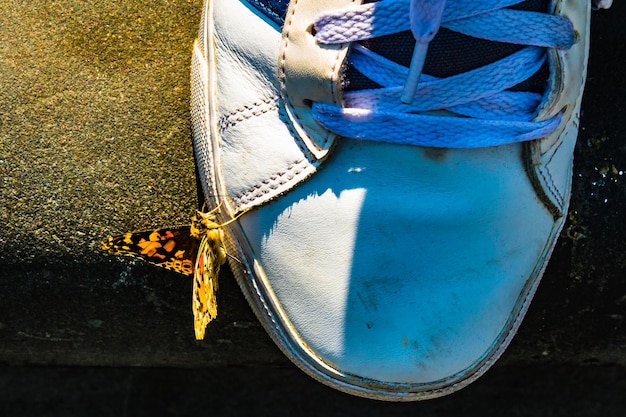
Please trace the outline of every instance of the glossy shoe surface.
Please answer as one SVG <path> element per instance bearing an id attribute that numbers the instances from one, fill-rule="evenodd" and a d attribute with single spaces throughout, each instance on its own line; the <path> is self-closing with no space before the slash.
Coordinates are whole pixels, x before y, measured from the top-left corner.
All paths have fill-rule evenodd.
<path id="1" fill-rule="evenodd" d="M 376 41 L 319 42 L 326 15 L 333 12 L 348 15 L 360 2 L 345 0 L 257 0 L 207 0 L 194 52 L 192 72 L 192 111 L 196 157 L 207 200 L 221 205 L 226 218 L 241 216 L 228 227 L 228 249 L 237 260 L 230 263 L 247 298 L 271 337 L 292 361 L 316 379 L 342 391 L 377 399 L 406 401 L 442 396 L 465 386 L 485 372 L 506 348 L 525 314 L 562 227 L 569 201 L 573 154 L 588 51 L 589 1 L 551 1 L 548 13 L 570 22 L 575 39 L 570 46 L 543 47 L 539 97 L 529 123 L 545 122 L 538 138 L 526 133 L 507 136 L 508 128 L 489 130 L 482 121 L 459 131 L 455 124 L 460 117 L 454 106 L 414 111 L 399 116 L 367 91 L 384 87 L 386 75 L 373 82 L 358 78 L 374 71 L 371 63 L 363 69 L 357 61 L 377 48 Z M 434 38 L 420 83 L 428 82 L 434 59 L 446 54 L 445 43 Z M 432 115 L 438 133 L 426 133 L 413 126 L 430 126 Z M 400 13 L 411 14 L 410 1 L 398 1 Z M 429 91 L 418 88 L 415 106 Z M 483 66 L 470 61 L 470 70 Z M 414 114 L 430 117 L 415 121 Z M 396 87 L 399 104 L 402 85 Z M 407 65 L 397 71 L 404 76 Z"/>

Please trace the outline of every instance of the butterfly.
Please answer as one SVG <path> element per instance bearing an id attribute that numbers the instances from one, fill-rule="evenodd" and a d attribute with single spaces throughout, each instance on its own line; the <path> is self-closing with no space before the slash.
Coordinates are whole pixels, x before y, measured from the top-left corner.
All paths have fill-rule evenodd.
<path id="1" fill-rule="evenodd" d="M 199 211 L 192 217 L 191 225 L 172 228 L 165 228 L 148 231 L 131 232 L 108 238 L 100 243 L 101 249 L 112 254 L 137 257 L 155 265 L 175 271 L 185 275 L 193 275 L 192 309 L 194 314 L 194 324 L 195 336 L 197 340 L 203 340 L 207 326 L 217 315 L 217 306 L 216 293 L 218 289 L 218 277 L 221 265 L 225 263 L 227 257 L 222 228 L 225 224 L 217 223 L 216 214 L 219 208 L 207 213 Z"/>

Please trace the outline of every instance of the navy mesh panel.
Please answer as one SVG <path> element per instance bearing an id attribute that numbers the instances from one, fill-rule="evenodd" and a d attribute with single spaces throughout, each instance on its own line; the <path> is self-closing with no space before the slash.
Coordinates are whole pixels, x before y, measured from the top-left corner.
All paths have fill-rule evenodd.
<path id="1" fill-rule="evenodd" d="M 424 68 L 424 73 L 439 77 L 446 77 L 468 71 L 488 64 L 508 56 L 522 48 L 516 45 L 487 41 L 466 36 L 442 28 L 431 43 Z M 369 40 L 364 42 L 364 46 L 395 62 L 409 66 L 415 40 L 410 31 Z M 251 5 L 270 18 L 280 26 L 284 25 L 284 20 L 290 0 L 245 0 Z M 349 90 L 355 90 L 380 87 L 348 65 L 345 74 L 345 88 Z M 549 68 L 545 66 L 533 76 L 513 89 L 521 91 L 531 91 L 540 93 L 544 92 Z M 543 12 L 547 12 L 550 0 L 528 0 L 510 8 L 516 9 Z M 374 0 L 365 0 L 365 4 Z"/>
<path id="2" fill-rule="evenodd" d="M 438 77 L 447 77 L 472 70 L 504 58 L 520 50 L 523 46 L 488 41 L 467 36 L 441 28 L 430 44 L 424 67 L 424 73 Z M 408 67 L 410 63 L 415 41 L 410 31 L 363 41 L 365 47 L 393 61 Z M 349 90 L 356 90 L 380 87 L 348 65 L 345 75 L 345 88 Z M 543 93 L 548 75 L 548 68 L 545 64 L 544 67 L 528 80 L 513 88 L 513 90 Z M 516 5 L 514 9 L 544 12 L 548 10 L 549 0 L 529 0 Z"/>
<path id="3" fill-rule="evenodd" d="M 283 25 L 287 9 L 289 4 L 289 0 L 247 0 L 249 4 L 253 6 L 281 26 Z"/>

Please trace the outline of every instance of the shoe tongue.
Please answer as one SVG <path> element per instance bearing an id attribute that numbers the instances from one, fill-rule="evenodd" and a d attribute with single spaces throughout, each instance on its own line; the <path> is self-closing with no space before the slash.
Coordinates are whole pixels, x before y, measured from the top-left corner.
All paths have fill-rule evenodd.
<path id="1" fill-rule="evenodd" d="M 441 28 L 438 33 L 430 44 L 423 73 L 437 77 L 447 77 L 469 71 L 489 64 L 506 57 L 520 50 L 523 46 L 490 41 L 474 38 Z M 411 31 L 404 32 L 372 39 L 362 42 L 365 47 L 395 62 L 408 67 L 410 63 L 415 41 Z M 249 0 L 250 4 L 272 19 L 276 23 L 282 26 L 290 0 Z M 345 83 L 344 88 L 349 91 L 376 88 L 381 87 L 352 67 L 348 61 L 345 72 Z M 546 63 L 542 68 L 530 78 L 514 87 L 510 90 L 536 92 L 542 94 L 546 87 L 549 71 Z M 550 0 L 526 0 L 510 8 L 514 9 L 541 12 L 548 12 Z M 375 0 L 365 0 L 364 3 L 370 3 Z"/>

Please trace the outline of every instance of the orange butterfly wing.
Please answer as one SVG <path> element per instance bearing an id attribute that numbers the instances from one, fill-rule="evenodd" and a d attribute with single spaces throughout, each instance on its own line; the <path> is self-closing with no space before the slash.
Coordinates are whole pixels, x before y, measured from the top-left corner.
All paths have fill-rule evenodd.
<path id="1" fill-rule="evenodd" d="M 163 267 L 187 275 L 193 274 L 194 266 L 198 251 L 198 238 L 192 236 L 190 226 L 181 226 L 183 227 L 157 229 L 150 231 L 131 232 L 108 238 L 100 243 L 100 248 L 109 253 L 136 257 L 158 266 Z"/>
<path id="2" fill-rule="evenodd" d="M 225 263 L 226 259 L 226 250 L 223 243 L 223 234 L 219 224 L 215 223 L 215 217 L 208 214 L 200 213 L 202 224 L 205 228 L 198 252 L 195 265 L 192 301 L 192 306 L 194 314 L 194 327 L 196 339 L 203 340 L 206 327 L 217 315 L 217 306 L 216 293 L 218 289 L 218 278 L 221 265 Z"/>
<path id="3" fill-rule="evenodd" d="M 217 315 L 217 306 L 216 293 L 218 289 L 218 277 L 221 265 L 225 263 L 227 255 L 223 240 L 223 233 L 216 219 L 214 212 L 205 213 L 199 212 L 192 219 L 192 225 L 174 228 L 156 229 L 152 231 L 131 232 L 108 238 L 100 243 L 100 248 L 107 252 L 118 255 L 125 255 L 140 258 L 152 264 L 184 274 L 194 276 L 192 303 L 192 308 L 194 316 L 194 327 L 196 339 L 203 340 L 206 327 Z"/>

